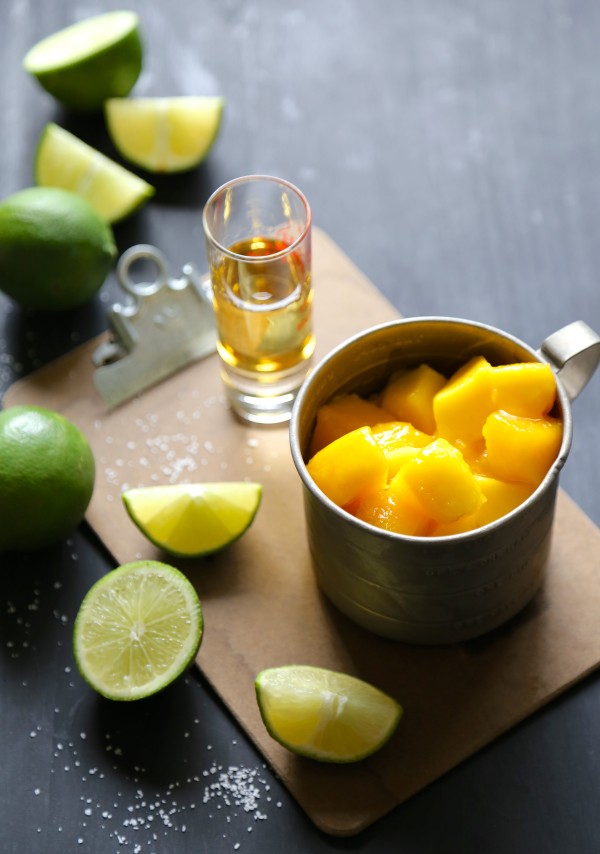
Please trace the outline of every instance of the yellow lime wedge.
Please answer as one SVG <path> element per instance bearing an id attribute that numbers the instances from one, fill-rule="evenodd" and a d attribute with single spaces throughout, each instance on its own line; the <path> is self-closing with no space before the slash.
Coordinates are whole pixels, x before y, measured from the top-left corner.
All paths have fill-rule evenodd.
<path id="1" fill-rule="evenodd" d="M 31 48 L 23 60 L 23 68 L 36 78 L 43 88 L 65 105 L 82 110 L 99 109 L 107 98 L 125 96 L 130 92 L 141 71 L 143 50 L 139 32 L 139 19 L 136 13 L 128 11 L 114 11 L 83 20 L 45 38 Z"/>
<path id="2" fill-rule="evenodd" d="M 58 187 L 75 193 L 86 199 L 103 219 L 112 224 L 121 220 L 135 211 L 155 193 L 154 188 L 148 183 L 64 129 L 50 122 L 42 132 L 36 152 L 34 168 L 36 184 L 46 187 Z"/>
<path id="3" fill-rule="evenodd" d="M 345 763 L 361 760 L 381 748 L 393 734 L 402 716 L 402 708 L 396 700 L 364 681 L 352 676 L 317 667 L 304 665 L 290 665 L 263 670 L 256 678 L 255 687 L 260 713 L 268 732 L 274 739 L 292 752 L 314 759 L 328 762 Z"/>
<path id="4" fill-rule="evenodd" d="M 186 557 L 197 557 L 219 551 L 239 538 L 253 522 L 262 497 L 262 485 L 251 482 L 225 482 L 221 483 L 202 483 L 131 488 L 122 494 L 124 505 L 131 518 L 147 539 L 170 554 Z"/>
<path id="5" fill-rule="evenodd" d="M 125 159 L 149 171 L 170 173 L 187 170 L 196 166 L 207 156 L 215 141 L 221 125 L 224 102 L 222 97 L 209 97 L 182 96 L 167 98 L 110 98 L 105 105 L 105 114 L 109 133 L 116 147 Z"/>
<path id="6" fill-rule="evenodd" d="M 112 700 L 135 700 L 157 693 L 175 680 L 193 661 L 200 645 L 203 631 L 203 620 L 200 602 L 193 586 L 179 570 L 157 561 L 141 561 L 120 566 L 97 581 L 84 598 L 75 621 L 73 639 L 74 656 L 82 677 L 100 694 Z"/>

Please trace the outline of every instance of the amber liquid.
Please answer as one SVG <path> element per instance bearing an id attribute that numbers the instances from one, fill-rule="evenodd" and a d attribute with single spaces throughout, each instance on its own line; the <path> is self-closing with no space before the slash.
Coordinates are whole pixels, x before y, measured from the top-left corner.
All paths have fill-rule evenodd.
<path id="1" fill-rule="evenodd" d="M 312 324 L 312 292 L 310 271 L 305 264 L 300 251 L 290 253 L 280 258 L 268 257 L 288 249 L 289 244 L 274 238 L 258 236 L 237 243 L 229 247 L 230 252 L 254 260 L 246 262 L 241 258 L 221 257 L 219 264 L 211 267 L 212 286 L 218 333 L 218 349 L 223 360 L 234 369 L 265 376 L 291 371 L 311 357 L 315 346 Z M 264 263 L 255 259 L 265 257 Z"/>

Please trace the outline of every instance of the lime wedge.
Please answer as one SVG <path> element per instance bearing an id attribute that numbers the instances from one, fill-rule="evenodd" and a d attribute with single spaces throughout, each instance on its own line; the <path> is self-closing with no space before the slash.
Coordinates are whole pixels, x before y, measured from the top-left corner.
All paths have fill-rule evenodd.
<path id="1" fill-rule="evenodd" d="M 173 682 L 194 660 L 202 638 L 203 622 L 200 600 L 189 580 L 176 568 L 154 561 L 140 561 L 120 566 L 97 581 L 84 598 L 75 621 L 73 640 L 74 657 L 82 676 L 100 694 L 112 700 L 135 700 L 155 694 Z"/>
<path id="2" fill-rule="evenodd" d="M 132 488 L 122 494 L 124 505 L 133 521 L 148 540 L 168 553 L 184 557 L 198 557 L 218 551 L 235 541 L 249 528 L 257 512 L 262 496 L 262 485 L 250 482 L 225 482 L 221 483 L 202 483 Z"/>
<path id="3" fill-rule="evenodd" d="M 117 98 L 108 100 L 105 105 L 105 113 L 108 129 L 114 144 L 124 158 L 149 171 L 170 173 L 187 170 L 199 164 L 208 154 L 219 132 L 222 117 L 224 101 L 221 97 L 208 97 L 181 96 L 168 98 Z"/>
<path id="4" fill-rule="evenodd" d="M 402 715 L 402 708 L 397 701 L 373 686 L 355 677 L 312 666 L 291 665 L 264 670 L 256 676 L 255 687 L 260 713 L 268 732 L 274 739 L 292 752 L 317 760 L 340 763 L 354 762 L 369 756 L 385 744 L 396 729 Z"/>
<path id="5" fill-rule="evenodd" d="M 131 11 L 117 11 L 107 13 L 83 20 L 45 38 L 31 48 L 23 60 L 23 68 L 36 78 L 43 88 L 65 105 L 82 110 L 99 109 L 108 97 L 127 95 L 137 80 L 142 66 L 142 46 L 139 33 L 139 16 Z"/>
<path id="6" fill-rule="evenodd" d="M 49 123 L 42 132 L 37 149 L 34 165 L 36 184 L 46 187 L 58 187 L 75 193 L 86 199 L 103 219 L 112 224 L 121 220 L 135 211 L 154 194 L 154 188 L 141 178 L 124 168 L 72 134 L 53 123 Z"/>

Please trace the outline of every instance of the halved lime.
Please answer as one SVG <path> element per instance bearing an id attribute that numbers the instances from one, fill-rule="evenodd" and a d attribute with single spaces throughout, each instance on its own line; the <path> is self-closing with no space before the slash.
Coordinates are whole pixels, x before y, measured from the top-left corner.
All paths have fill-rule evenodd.
<path id="1" fill-rule="evenodd" d="M 197 165 L 207 156 L 215 141 L 220 128 L 223 110 L 224 98 L 216 96 L 182 96 L 166 98 L 110 98 L 105 105 L 105 114 L 109 133 L 116 147 L 125 159 L 149 171 L 170 173 L 187 170 Z"/>
<path id="2" fill-rule="evenodd" d="M 94 689 L 107 698 L 117 700 L 134 700 L 152 695 L 168 686 L 192 663 L 202 640 L 203 624 L 201 605 L 194 588 L 185 575 L 175 568 L 156 561 L 140 561 L 124 565 L 110 572 L 94 584 L 85 597 L 75 620 L 73 640 L 74 656 L 82 676 Z"/>
<path id="3" fill-rule="evenodd" d="M 262 498 L 262 485 L 252 482 L 225 482 L 217 483 L 176 484 L 170 485 L 132 488 L 122 494 L 124 505 L 133 521 L 144 535 L 155 545 L 171 554 L 186 557 L 197 557 L 219 551 L 239 538 L 253 522 Z"/>
<path id="4" fill-rule="evenodd" d="M 381 748 L 393 734 L 402 716 L 402 707 L 395 699 L 359 678 L 317 667 L 305 665 L 290 665 L 263 670 L 255 679 L 256 695 L 261 716 L 269 734 L 277 741 L 292 752 L 317 760 L 339 763 L 346 763 L 361 760 Z"/>
<path id="5" fill-rule="evenodd" d="M 30 49 L 23 60 L 23 68 L 35 77 L 44 88 L 59 101 L 76 109 L 86 110 L 99 109 L 108 98 L 125 96 L 130 92 L 141 71 L 143 50 L 139 32 L 139 16 L 132 11 L 116 11 L 102 14 L 76 23 L 43 39 Z"/>
<path id="6" fill-rule="evenodd" d="M 154 188 L 148 183 L 64 129 L 50 122 L 43 130 L 39 140 L 34 164 L 35 178 L 38 185 L 48 187 L 59 187 L 73 192 L 85 198 L 108 223 L 118 222 L 135 211 L 155 193 Z"/>

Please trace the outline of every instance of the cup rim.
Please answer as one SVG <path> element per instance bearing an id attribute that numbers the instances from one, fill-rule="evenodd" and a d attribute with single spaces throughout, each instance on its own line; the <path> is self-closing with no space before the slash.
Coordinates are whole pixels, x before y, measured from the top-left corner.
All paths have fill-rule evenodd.
<path id="1" fill-rule="evenodd" d="M 216 250 L 233 260 L 240 261 L 246 263 L 258 263 L 285 258 L 299 247 L 310 232 L 312 224 L 312 211 L 306 196 L 298 187 L 289 181 L 269 174 L 256 173 L 242 176 L 229 180 L 214 190 L 205 203 L 202 215 L 202 222 L 205 237 Z M 218 241 L 213 235 L 208 223 L 207 212 L 218 196 L 228 189 L 244 184 L 259 181 L 268 181 L 282 186 L 293 192 L 299 199 L 305 209 L 305 223 L 300 235 L 283 250 L 272 254 L 254 257 L 233 252 Z"/>
<path id="2" fill-rule="evenodd" d="M 473 540 L 483 536 L 490 530 L 498 527 L 525 507 L 535 502 L 540 494 L 547 489 L 558 476 L 568 456 L 572 442 L 572 425 L 571 402 L 559 378 L 554 371 L 558 397 L 562 412 L 563 436 L 558 454 L 542 480 L 527 499 L 507 514 L 481 527 L 466 532 L 435 537 L 420 537 L 388 531 L 365 522 L 349 514 L 327 497 L 314 482 L 308 473 L 307 465 L 300 445 L 299 428 L 300 412 L 318 375 L 326 371 L 339 354 L 348 348 L 386 328 L 401 327 L 424 322 L 447 323 L 465 325 L 493 333 L 517 345 L 531 354 L 537 362 L 548 363 L 542 354 L 517 337 L 489 324 L 464 318 L 447 316 L 422 316 L 399 318 L 374 325 L 349 337 L 326 353 L 314 367 L 304 382 L 295 400 L 290 419 L 289 436 L 292 459 L 305 488 L 337 515 L 385 540 L 409 541 L 421 544 L 426 548 L 435 548 L 436 544 L 463 539 Z"/>

